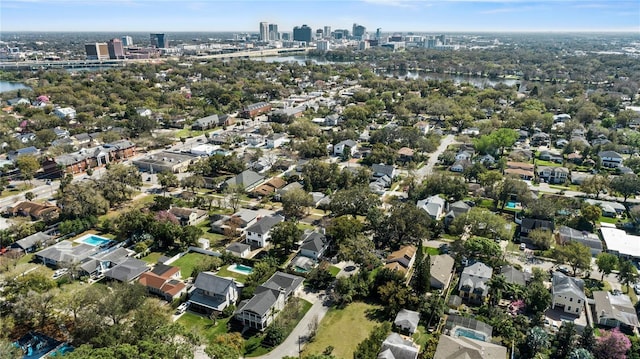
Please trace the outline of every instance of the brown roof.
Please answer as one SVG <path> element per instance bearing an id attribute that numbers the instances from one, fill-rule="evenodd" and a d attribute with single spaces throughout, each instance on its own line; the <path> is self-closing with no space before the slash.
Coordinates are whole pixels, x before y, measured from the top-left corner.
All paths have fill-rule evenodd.
<path id="1" fill-rule="evenodd" d="M 47 203 L 43 204 L 38 203 L 34 202 L 25 201 L 20 203 L 9 210 L 13 215 L 19 213 L 36 217 L 49 213 L 59 211 L 58 207 Z"/>
<path id="2" fill-rule="evenodd" d="M 405 271 L 409 269 L 409 264 L 414 257 L 416 253 L 416 247 L 412 245 L 408 245 L 403 247 L 396 251 L 390 254 L 387 259 L 387 264 L 384 266 L 391 269 Z"/>
<path id="3" fill-rule="evenodd" d="M 527 170 L 516 168 L 508 168 L 504 170 L 505 174 L 510 174 L 523 175 L 527 176 L 532 177 L 534 176 L 534 172 L 531 170 Z"/>
<path id="4" fill-rule="evenodd" d="M 186 286 L 183 282 L 176 280 L 170 280 L 163 285 L 161 289 L 162 292 L 169 294 L 172 296 L 174 296 L 184 289 Z"/>
<path id="5" fill-rule="evenodd" d="M 529 170 L 533 171 L 534 169 L 534 165 L 529 163 L 522 162 L 518 162 L 508 161 L 506 164 L 508 169 L 518 169 Z"/>
<path id="6" fill-rule="evenodd" d="M 259 195 L 268 195 L 283 187 L 287 184 L 285 180 L 280 177 L 274 177 L 265 183 L 257 187 L 253 192 L 254 194 Z"/>
<path id="7" fill-rule="evenodd" d="M 410 148 L 406 147 L 402 147 L 396 152 L 400 155 L 409 157 L 414 155 L 414 150 Z"/>
<path id="8" fill-rule="evenodd" d="M 183 282 L 173 279 L 169 280 L 151 272 L 146 272 L 141 274 L 138 282 L 144 286 L 153 288 L 159 290 L 164 293 L 171 294 L 169 295 L 174 296 L 177 294 L 187 286 Z"/>

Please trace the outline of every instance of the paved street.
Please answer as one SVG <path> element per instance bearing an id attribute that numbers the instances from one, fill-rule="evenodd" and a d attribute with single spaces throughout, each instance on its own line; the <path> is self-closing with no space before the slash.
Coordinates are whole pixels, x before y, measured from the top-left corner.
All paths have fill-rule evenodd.
<path id="1" fill-rule="evenodd" d="M 256 358 L 265 359 L 279 359 L 288 356 L 292 356 L 297 357 L 299 353 L 299 348 L 303 348 L 305 343 L 304 340 L 309 334 L 309 324 L 317 318 L 317 322 L 320 323 L 329 309 L 329 307 L 323 304 L 323 300 L 325 293 L 324 291 L 317 293 L 311 293 L 305 292 L 301 297 L 313 304 L 302 320 L 298 324 L 282 344 L 275 348 L 268 354 Z"/>
<path id="2" fill-rule="evenodd" d="M 450 134 L 444 137 L 441 141 L 436 151 L 430 154 L 429 158 L 426 164 L 422 167 L 416 171 L 417 181 L 421 182 L 424 178 L 432 173 L 434 168 L 438 161 L 438 157 L 447 149 L 449 145 L 456 143 L 454 135 Z"/>

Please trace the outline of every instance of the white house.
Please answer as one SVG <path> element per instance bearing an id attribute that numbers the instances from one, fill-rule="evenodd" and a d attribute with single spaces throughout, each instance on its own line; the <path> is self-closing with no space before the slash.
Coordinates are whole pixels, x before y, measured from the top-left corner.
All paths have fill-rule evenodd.
<path id="1" fill-rule="evenodd" d="M 614 151 L 602 151 L 598 153 L 602 166 L 610 168 L 617 168 L 622 166 L 623 161 L 623 157 L 618 153 Z"/>
<path id="2" fill-rule="evenodd" d="M 289 141 L 286 134 L 282 133 L 278 133 L 276 134 L 274 133 L 267 137 L 267 148 L 277 148 L 281 146 Z"/>
<path id="3" fill-rule="evenodd" d="M 443 216 L 446 209 L 446 201 L 442 198 L 437 195 L 434 195 L 422 200 L 417 202 L 417 207 L 422 209 L 426 211 L 433 220 L 439 220 Z"/>
<path id="4" fill-rule="evenodd" d="M 357 149 L 357 142 L 353 140 L 344 140 L 333 146 L 333 154 L 336 156 L 341 156 L 345 154 L 345 150 L 350 156 L 352 156 L 356 153 Z"/>
<path id="5" fill-rule="evenodd" d="M 219 312 L 223 310 L 228 306 L 235 304 L 239 297 L 239 291 L 235 281 L 231 278 L 226 278 L 218 276 L 211 272 L 200 272 L 194 283 L 195 290 L 193 290 L 189 299 L 192 308 L 199 309 L 205 312 L 217 311 Z"/>
<path id="6" fill-rule="evenodd" d="M 569 175 L 569 169 L 565 167 L 559 167 L 541 166 L 537 168 L 537 173 L 540 180 L 549 183 L 556 184 L 563 183 L 567 182 Z"/>
<path id="7" fill-rule="evenodd" d="M 300 255 L 317 260 L 320 258 L 328 246 L 328 242 L 324 234 L 317 232 L 311 232 L 304 238 L 303 242 L 300 247 Z"/>
<path id="8" fill-rule="evenodd" d="M 63 108 L 58 108 L 54 109 L 53 114 L 58 117 L 62 119 L 68 118 L 73 120 L 76 116 L 76 110 L 70 107 L 65 107 Z"/>
<path id="9" fill-rule="evenodd" d="M 554 272 L 552 280 L 552 309 L 558 308 L 563 309 L 565 313 L 569 313 L 578 316 L 580 316 L 585 305 L 586 297 L 583 290 L 584 286 L 584 282 L 580 279 L 567 276 L 565 274 L 558 272 Z"/>
<path id="10" fill-rule="evenodd" d="M 247 243 L 253 246 L 262 247 L 267 246 L 271 235 L 271 229 L 277 224 L 285 220 L 283 216 L 277 215 L 272 216 L 264 217 L 259 220 L 251 226 L 246 230 L 247 238 L 246 236 Z"/>
<path id="11" fill-rule="evenodd" d="M 459 286 L 460 296 L 474 302 L 482 302 L 488 294 L 488 287 L 486 283 L 488 281 L 492 278 L 493 269 L 481 262 L 478 262 L 470 266 L 464 268 L 460 277 Z"/>

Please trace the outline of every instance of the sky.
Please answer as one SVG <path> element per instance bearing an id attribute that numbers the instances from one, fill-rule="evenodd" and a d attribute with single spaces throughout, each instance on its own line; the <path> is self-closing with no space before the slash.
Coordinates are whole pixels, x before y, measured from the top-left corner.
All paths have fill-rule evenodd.
<path id="1" fill-rule="evenodd" d="M 58 0 L 0 0 L 0 33 L 5 31 L 121 31 L 178 32 L 182 31 L 215 32 L 221 31 L 240 32 L 258 32 L 260 21 L 278 24 L 280 32 L 291 31 L 293 27 L 306 24 L 315 29 L 328 25 L 335 29 L 351 29 L 353 23 L 363 24 L 370 33 L 379 27 L 384 32 L 404 31 L 427 32 L 553 32 L 580 31 L 593 32 L 616 31 L 640 33 L 640 0 L 549 0 L 543 1 L 511 0 L 287 0 L 281 1 L 259 0 Z"/>

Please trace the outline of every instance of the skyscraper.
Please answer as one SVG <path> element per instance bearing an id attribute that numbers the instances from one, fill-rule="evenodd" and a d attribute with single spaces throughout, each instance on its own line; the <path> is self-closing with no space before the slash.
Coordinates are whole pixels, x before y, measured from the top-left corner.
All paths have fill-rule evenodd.
<path id="1" fill-rule="evenodd" d="M 133 41 L 131 36 L 122 36 L 121 40 L 124 47 L 125 46 L 133 46 Z"/>
<path id="2" fill-rule="evenodd" d="M 324 37 L 326 38 L 330 38 L 331 36 L 331 26 L 324 26 Z"/>
<path id="3" fill-rule="evenodd" d="M 123 59 L 125 58 L 124 53 L 124 49 L 122 41 L 119 39 L 111 39 L 107 44 L 108 52 L 110 60 L 111 59 Z"/>
<path id="4" fill-rule="evenodd" d="M 272 41 L 276 41 L 279 40 L 278 24 L 269 24 L 268 27 L 268 39 Z"/>
<path id="5" fill-rule="evenodd" d="M 322 39 L 324 34 L 324 30 L 320 28 L 316 30 L 315 34 L 315 38 L 318 39 Z"/>
<path id="6" fill-rule="evenodd" d="M 366 27 L 354 23 L 352 29 L 353 37 L 356 39 L 362 39 L 366 31 Z"/>
<path id="7" fill-rule="evenodd" d="M 269 24 L 266 22 L 260 22 L 260 41 L 268 41 L 269 39 Z"/>
<path id="8" fill-rule="evenodd" d="M 293 32 L 293 40 L 296 41 L 303 41 L 308 43 L 312 41 L 312 29 L 305 24 L 300 27 L 294 27 Z"/>
<path id="9" fill-rule="evenodd" d="M 86 54 L 88 60 L 98 60 L 109 59 L 109 54 L 108 47 L 107 43 L 92 43 L 88 44 L 85 44 L 85 48 Z"/>
<path id="10" fill-rule="evenodd" d="M 158 48 L 168 48 L 169 46 L 169 40 L 167 36 L 163 33 L 157 33 L 153 34 L 154 33 L 150 34 L 150 38 L 151 46 Z"/>

